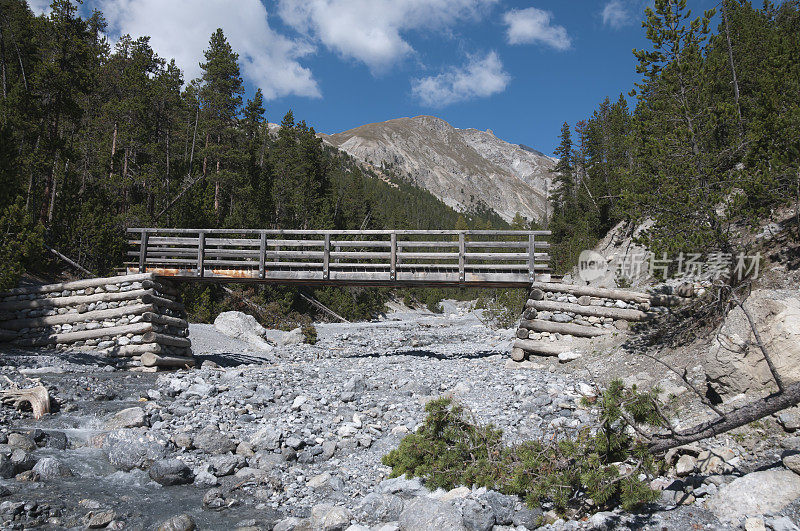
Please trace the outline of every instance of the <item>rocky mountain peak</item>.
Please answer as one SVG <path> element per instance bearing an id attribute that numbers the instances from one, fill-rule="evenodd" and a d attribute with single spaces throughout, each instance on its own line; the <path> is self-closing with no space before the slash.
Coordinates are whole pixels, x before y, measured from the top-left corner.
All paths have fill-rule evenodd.
<path id="1" fill-rule="evenodd" d="M 443 119 L 433 116 L 421 115 L 411 118 L 405 117 L 361 126 L 341 133 L 320 136 L 328 143 L 367 163 L 387 166 L 400 176 L 426 189 L 457 210 L 470 211 L 483 205 L 490 207 L 506 220 L 511 220 L 517 212 L 529 219 L 541 220 L 544 216 L 551 169 L 556 161 L 534 150 L 510 143 L 496 137 L 492 130 L 457 129 Z"/>

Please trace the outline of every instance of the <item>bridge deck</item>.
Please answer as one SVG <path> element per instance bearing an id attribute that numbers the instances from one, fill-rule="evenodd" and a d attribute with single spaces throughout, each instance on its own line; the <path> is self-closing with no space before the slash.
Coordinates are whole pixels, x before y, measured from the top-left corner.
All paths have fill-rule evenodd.
<path id="1" fill-rule="evenodd" d="M 550 231 L 371 230 L 355 231 L 331 230 L 188 229 L 136 228 L 127 230 L 131 235 L 129 256 L 135 260 L 127 265 L 128 272 L 150 272 L 177 280 L 224 282 L 254 282 L 315 285 L 525 287 L 548 271 L 547 243 L 541 239 Z"/>

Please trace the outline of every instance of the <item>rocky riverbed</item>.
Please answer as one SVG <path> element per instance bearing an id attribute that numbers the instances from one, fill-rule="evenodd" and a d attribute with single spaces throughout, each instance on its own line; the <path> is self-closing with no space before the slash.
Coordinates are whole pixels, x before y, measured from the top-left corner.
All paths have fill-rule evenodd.
<path id="1" fill-rule="evenodd" d="M 119 370 L 91 352 L 49 353 L 7 349 L 0 353 L 0 373 L 21 384 L 34 377 L 48 387 L 58 408 L 40 421 L 6 406 L 0 410 L 0 528 L 212 529 L 383 529 L 532 529 L 544 523 L 551 529 L 608 528 L 657 529 L 736 528 L 794 530 L 800 494 L 800 476 L 791 471 L 791 454 L 800 444 L 776 424 L 753 427 L 753 431 L 673 453 L 670 473 L 652 484 L 663 490 L 662 501 L 641 514 L 601 513 L 588 519 L 564 521 L 544 507 L 529 509 L 517 499 L 482 489 L 461 488 L 430 494 L 417 480 L 388 479 L 389 470 L 379 460 L 422 422 L 427 401 L 446 394 L 462 402 L 478 422 L 491 422 L 503 429 L 508 443 L 577 430 L 595 421 L 594 412 L 580 405 L 581 397 L 595 392 L 594 382 L 581 380 L 557 362 L 515 364 L 506 357 L 514 330 L 492 331 L 464 306 L 450 304 L 442 316 L 415 312 L 395 313 L 377 322 L 318 325 L 319 342 L 270 347 L 221 334 L 211 325 L 191 325 L 191 335 L 199 369 L 152 374 Z M 778 485 L 768 503 L 752 497 L 753 486 Z"/>

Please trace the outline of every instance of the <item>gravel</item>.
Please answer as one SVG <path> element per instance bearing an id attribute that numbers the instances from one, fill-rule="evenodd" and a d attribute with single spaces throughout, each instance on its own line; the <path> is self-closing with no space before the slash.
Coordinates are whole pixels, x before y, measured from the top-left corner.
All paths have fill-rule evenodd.
<path id="1" fill-rule="evenodd" d="M 581 397 L 595 393 L 594 382 L 569 373 L 554 360 L 548 365 L 510 363 L 507 354 L 515 330 L 492 331 L 462 305 L 450 303 L 444 316 L 416 312 L 396 313 L 376 322 L 317 325 L 319 341 L 315 345 L 293 344 L 267 349 L 216 332 L 213 325 L 190 325 L 199 369 L 145 375 L 117 370 L 91 353 L 37 353 L 15 350 L 0 351 L 0 374 L 24 384 L 23 371 L 35 370 L 58 403 L 55 413 L 35 423 L 22 411 L 0 408 L 0 476 L 10 478 L 0 481 L 0 528 L 87 526 L 90 520 L 134 528 L 185 529 L 201 528 L 313 529 L 526 529 L 547 521 L 550 529 L 633 527 L 659 529 L 685 528 L 694 523 L 719 525 L 719 521 L 701 505 L 717 491 L 710 481 L 695 479 L 695 466 L 682 457 L 680 483 L 664 477 L 665 500 L 643 516 L 616 511 L 584 521 L 560 521 L 547 506 L 527 509 L 519 499 L 483 489 L 463 488 L 431 493 L 415 479 L 387 479 L 390 471 L 380 459 L 423 422 L 425 403 L 440 396 L 452 396 L 478 421 L 502 427 L 507 444 L 578 430 L 595 422 L 594 413 L 581 405 Z M 71 472 L 71 479 L 48 473 L 47 491 L 12 475 L 35 469 Z M 742 467 L 746 450 L 720 454 Z M 680 504 L 692 492 L 693 505 Z"/>

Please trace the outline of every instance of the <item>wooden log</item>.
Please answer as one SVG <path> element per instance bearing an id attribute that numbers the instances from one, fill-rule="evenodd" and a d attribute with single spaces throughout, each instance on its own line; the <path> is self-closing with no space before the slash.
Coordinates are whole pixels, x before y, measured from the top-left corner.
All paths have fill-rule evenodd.
<path id="1" fill-rule="evenodd" d="M 129 344 L 129 345 L 113 347 L 109 349 L 109 355 L 113 357 L 133 357 L 141 355 L 148 352 L 157 354 L 164 352 L 164 348 L 160 345 L 156 343 L 146 343 L 144 344 Z"/>
<path id="2" fill-rule="evenodd" d="M 144 289 L 151 289 L 156 291 L 163 295 L 174 297 L 178 297 L 178 292 L 176 288 L 165 283 L 160 281 L 149 280 L 145 280 L 141 282 Z"/>
<path id="3" fill-rule="evenodd" d="M 5 342 L 10 341 L 17 337 L 17 332 L 11 330 L 1 329 L 0 330 L 0 342 Z"/>
<path id="4" fill-rule="evenodd" d="M 150 352 L 146 352 L 141 355 L 141 362 L 144 367 L 182 367 L 187 366 L 192 367 L 196 364 L 193 358 L 173 356 L 164 356 Z"/>
<path id="5" fill-rule="evenodd" d="M 544 291 L 538 288 L 535 288 L 530 291 L 529 296 L 529 300 L 543 300 L 544 298 Z"/>
<path id="6" fill-rule="evenodd" d="M 660 306 L 669 307 L 676 306 L 684 302 L 686 300 L 681 297 L 674 295 L 657 294 L 652 296 L 649 301 L 652 306 Z"/>
<path id="7" fill-rule="evenodd" d="M 525 352 L 543 356 L 557 356 L 560 354 L 569 350 L 569 348 L 565 346 L 555 345 L 549 342 L 543 342 L 534 340 L 518 339 L 513 344 L 513 349 L 519 349 Z"/>
<path id="8" fill-rule="evenodd" d="M 619 289 L 611 289 L 588 286 L 571 285 L 567 284 L 547 282 L 533 282 L 531 287 L 539 289 L 543 291 L 550 292 L 569 293 L 578 296 L 586 295 L 592 297 L 604 298 L 639 303 L 649 302 L 651 298 L 649 294 Z"/>
<path id="9" fill-rule="evenodd" d="M 157 343 L 162 345 L 166 345 L 180 347 L 190 347 L 191 343 L 189 339 L 159 333 L 150 331 L 144 334 L 142 341 L 145 343 Z"/>
<path id="10" fill-rule="evenodd" d="M 146 304 L 153 304 L 159 307 L 166 308 L 182 312 L 186 310 L 183 304 L 175 301 L 170 300 L 166 298 L 155 295 L 151 292 L 141 295 L 142 302 Z"/>
<path id="11" fill-rule="evenodd" d="M 162 325 L 170 326 L 181 329 L 185 329 L 188 328 L 188 320 L 159 314 L 149 311 L 142 314 L 142 320 L 146 322 Z"/>
<path id="12" fill-rule="evenodd" d="M 18 301 L 11 301 L 0 303 L 0 310 L 12 311 L 13 310 L 36 309 L 45 309 L 72 306 L 102 302 L 115 302 L 132 300 L 140 298 L 147 294 L 152 293 L 150 290 L 132 290 L 123 292 L 109 292 L 95 293 L 91 295 L 84 295 L 48 298 Z"/>
<path id="13" fill-rule="evenodd" d="M 153 273 L 146 273 L 142 274 L 129 274 L 103 278 L 96 278 L 52 284 L 15 288 L 0 293 L 0 298 L 15 295 L 34 294 L 38 294 L 69 290 L 73 291 L 87 288 L 120 283 L 125 282 L 136 282 L 154 278 Z"/>
<path id="14" fill-rule="evenodd" d="M 634 309 L 626 309 L 613 307 L 597 306 L 585 306 L 577 304 L 559 302 L 544 300 L 527 300 L 526 307 L 541 311 L 570 312 L 580 315 L 598 317 L 606 317 L 614 319 L 621 319 L 629 321 L 645 321 L 649 316 L 644 312 Z"/>
<path id="15" fill-rule="evenodd" d="M 523 310 L 522 314 L 522 318 L 528 320 L 536 318 L 537 314 L 537 313 L 536 309 L 528 307 L 527 307 Z"/>
<path id="16" fill-rule="evenodd" d="M 130 305 L 104 310 L 100 310 L 82 313 L 72 313 L 30 318 L 16 319 L 1 323 L 4 328 L 12 330 L 19 330 L 25 328 L 34 328 L 58 325 L 119 318 L 126 316 L 133 316 L 154 311 L 155 307 L 153 305 L 141 304 L 136 305 Z"/>
<path id="17" fill-rule="evenodd" d="M 520 362 L 524 360 L 526 355 L 525 351 L 519 348 L 515 347 L 511 349 L 511 353 L 510 353 L 512 360 L 517 361 L 515 362 Z"/>
<path id="18" fill-rule="evenodd" d="M 43 346 L 55 344 L 60 344 L 71 343 L 82 340 L 95 339 L 108 336 L 111 337 L 120 336 L 128 334 L 144 334 L 152 330 L 152 323 L 138 323 L 120 326 L 102 328 L 59 334 L 55 334 L 32 338 L 22 338 L 14 340 L 13 343 L 23 346 Z"/>
<path id="19" fill-rule="evenodd" d="M 529 335 L 529 331 L 527 329 L 523 328 L 518 328 L 516 332 L 516 337 L 520 339 L 527 339 Z"/>
<path id="20" fill-rule="evenodd" d="M 519 327 L 538 332 L 544 332 L 565 334 L 577 337 L 593 337 L 610 334 L 611 331 L 601 328 L 570 323 L 561 323 L 537 319 L 532 320 L 521 320 Z"/>

